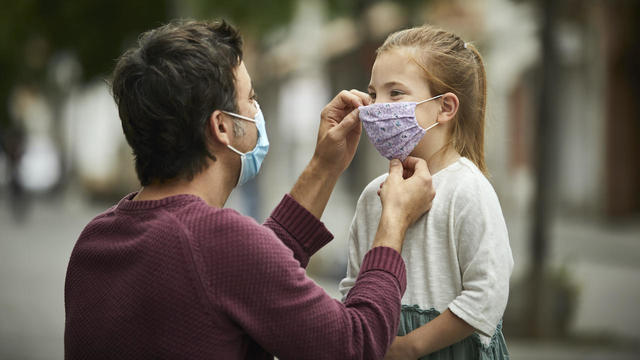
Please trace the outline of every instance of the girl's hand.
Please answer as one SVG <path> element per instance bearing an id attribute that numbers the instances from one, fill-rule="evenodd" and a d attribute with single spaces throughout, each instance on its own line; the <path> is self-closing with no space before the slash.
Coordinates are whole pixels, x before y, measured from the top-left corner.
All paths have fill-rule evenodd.
<path id="1" fill-rule="evenodd" d="M 418 358 L 407 340 L 405 336 L 397 336 L 394 340 L 391 346 L 385 356 L 383 360 L 414 360 Z"/>

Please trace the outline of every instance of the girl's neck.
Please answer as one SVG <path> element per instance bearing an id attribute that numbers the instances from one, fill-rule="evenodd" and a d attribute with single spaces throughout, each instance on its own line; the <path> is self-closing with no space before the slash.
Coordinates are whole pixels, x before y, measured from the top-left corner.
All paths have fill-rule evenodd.
<path id="1" fill-rule="evenodd" d="M 433 175 L 457 161 L 461 156 L 453 147 L 450 143 L 446 143 L 435 149 L 431 148 L 416 149 L 412 155 L 423 159 L 427 161 L 427 165 L 431 174 Z"/>
<path id="2" fill-rule="evenodd" d="M 443 149 L 433 154 L 427 161 L 428 168 L 429 168 L 432 175 L 442 170 L 452 164 L 456 162 L 461 156 L 452 146 L 448 145 Z"/>

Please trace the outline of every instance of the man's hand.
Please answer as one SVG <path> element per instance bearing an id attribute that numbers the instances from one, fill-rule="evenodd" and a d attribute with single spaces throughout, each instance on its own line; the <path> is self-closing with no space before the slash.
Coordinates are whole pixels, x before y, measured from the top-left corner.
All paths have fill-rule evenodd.
<path id="1" fill-rule="evenodd" d="M 322 215 L 331 194 L 339 177 L 348 166 L 355 155 L 361 133 L 361 129 L 357 106 L 367 105 L 371 102 L 370 97 L 365 93 L 355 90 L 341 92 L 322 110 L 317 143 L 314 155 L 290 192 L 292 197 L 319 219 Z"/>
<path id="2" fill-rule="evenodd" d="M 392 160 L 390 164 L 390 172 L 379 192 L 380 197 L 382 202 L 383 212 L 394 218 L 401 224 L 408 226 L 412 224 L 431 208 L 433 198 L 435 197 L 435 191 L 432 185 L 432 178 L 425 160 L 409 156 L 402 164 L 399 160 Z"/>
<path id="3" fill-rule="evenodd" d="M 320 168 L 340 175 L 349 165 L 355 154 L 359 141 L 362 130 L 357 107 L 371 104 L 371 99 L 368 94 L 355 90 L 348 91 L 343 90 L 322 110 L 317 142 L 316 148 L 312 161 L 318 162 Z"/>
<path id="4" fill-rule="evenodd" d="M 431 176 L 425 160 L 413 157 L 407 157 L 403 163 L 396 159 L 391 161 L 389 175 L 382 186 L 378 193 L 382 202 L 382 213 L 373 246 L 385 246 L 393 248 L 401 252 L 407 228 L 431 208 L 432 202 L 435 195 Z"/>

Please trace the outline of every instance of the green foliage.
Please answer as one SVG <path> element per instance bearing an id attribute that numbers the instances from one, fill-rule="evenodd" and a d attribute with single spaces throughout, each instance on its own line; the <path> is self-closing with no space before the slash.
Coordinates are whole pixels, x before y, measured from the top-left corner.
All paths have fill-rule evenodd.
<path id="1" fill-rule="evenodd" d="M 166 1 L 134 0 L 21 0 L 19 1 L 3 1 L 0 17 L 0 67 L 1 71 L 0 86 L 0 127 L 8 124 L 7 103 L 7 95 L 16 84 L 25 83 L 37 84 L 43 82 L 45 68 L 51 56 L 58 50 L 67 50 L 75 53 L 81 63 L 85 79 L 109 73 L 121 51 L 133 41 L 139 33 L 167 21 L 168 5 Z"/>
<path id="2" fill-rule="evenodd" d="M 186 8 L 188 14 L 200 19 L 224 18 L 238 26 L 243 34 L 259 38 L 270 30 L 289 23 L 295 11 L 297 0 L 76 0 L 2 0 L 0 15 L 0 129 L 8 125 L 7 97 L 16 84 L 43 84 L 46 66 L 53 54 L 60 50 L 70 51 L 76 55 L 82 67 L 84 80 L 107 75 L 113 67 L 116 59 L 126 48 L 132 45 L 140 33 L 165 23 L 175 16 L 174 10 Z M 365 0 L 326 0 L 330 15 L 357 16 L 375 1 Z M 403 0 L 402 4 L 409 7 L 417 4 L 420 0 Z"/>
<path id="3" fill-rule="evenodd" d="M 295 10 L 296 0 L 243 0 L 245 1 L 231 0 L 214 1 L 208 0 L 187 0 L 197 18 L 202 19 L 216 19 L 223 18 L 238 26 L 243 34 L 250 34 L 258 38 L 270 30 L 288 23 L 291 19 Z"/>

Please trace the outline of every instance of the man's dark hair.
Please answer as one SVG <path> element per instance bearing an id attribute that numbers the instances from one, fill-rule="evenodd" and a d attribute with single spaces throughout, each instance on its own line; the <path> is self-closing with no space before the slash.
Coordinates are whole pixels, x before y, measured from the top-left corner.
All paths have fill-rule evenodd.
<path id="1" fill-rule="evenodd" d="M 140 37 L 137 47 L 128 50 L 119 58 L 112 77 L 112 93 L 117 105 L 125 137 L 133 150 L 137 175 L 143 186 L 176 178 L 191 179 L 206 168 L 207 158 L 216 159 L 207 147 L 208 132 L 207 125 L 211 113 L 217 109 L 237 112 L 234 70 L 242 60 L 242 40 L 237 30 L 225 21 L 215 22 L 176 21 L 147 32 Z"/>

